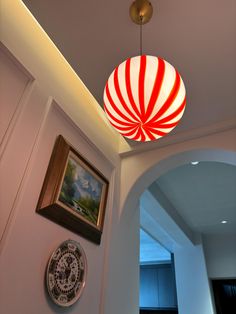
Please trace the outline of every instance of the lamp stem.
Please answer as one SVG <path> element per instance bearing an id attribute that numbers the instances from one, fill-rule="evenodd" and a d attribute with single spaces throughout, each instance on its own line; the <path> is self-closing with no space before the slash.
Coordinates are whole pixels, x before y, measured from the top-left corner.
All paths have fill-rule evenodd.
<path id="1" fill-rule="evenodd" d="M 142 26 L 147 23 L 148 23 L 152 16 L 153 12 L 153 10 L 151 2 L 148 0 L 134 0 L 134 1 L 131 5 L 129 11 L 130 16 L 133 22 L 140 25 L 140 54 L 141 56 L 143 52 L 142 49 Z"/>
<path id="2" fill-rule="evenodd" d="M 142 24 L 143 17 L 144 16 L 140 15 L 140 55 L 141 57 L 143 52 L 142 45 L 142 30 L 143 22 Z"/>

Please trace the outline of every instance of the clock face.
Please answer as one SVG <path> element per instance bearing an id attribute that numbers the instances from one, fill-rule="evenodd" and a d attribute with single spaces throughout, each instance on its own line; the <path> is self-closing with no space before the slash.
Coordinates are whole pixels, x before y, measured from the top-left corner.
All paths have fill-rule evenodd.
<path id="1" fill-rule="evenodd" d="M 49 294 L 54 302 L 60 306 L 67 307 L 71 305 L 76 302 L 79 298 L 84 288 L 85 284 L 86 275 L 87 269 L 87 263 L 85 254 L 79 243 L 72 240 L 67 240 L 60 245 L 53 253 L 48 263 L 47 270 L 47 286 Z"/>

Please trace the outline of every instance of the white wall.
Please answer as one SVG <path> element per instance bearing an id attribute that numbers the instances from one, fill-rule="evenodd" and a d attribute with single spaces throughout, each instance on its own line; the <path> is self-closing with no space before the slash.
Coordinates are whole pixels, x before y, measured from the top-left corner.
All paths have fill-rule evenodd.
<path id="1" fill-rule="evenodd" d="M 118 154 L 118 144 L 122 139 L 107 123 L 102 110 L 89 92 L 47 36 L 19 0 L 2 0 L 1 5 L 1 40 L 11 53 L 2 48 L 2 65 L 5 69 L 4 76 L 6 95 L 9 99 L 8 104 L 1 103 L 1 115 L 4 110 L 3 140 L 1 144 L 1 203 L 1 224 L 0 289 L 0 300 L 1 312 L 9 314 L 56 313 L 62 312 L 88 314 L 118 314 L 122 310 L 123 314 L 138 313 L 139 279 L 139 212 L 136 204 L 130 214 L 120 215 L 119 206 L 119 186 L 120 160 Z M 35 213 L 36 206 L 49 160 L 57 134 L 62 134 L 73 146 L 105 175 L 110 181 L 108 202 L 101 245 L 98 246 Z M 84 249 L 88 260 L 88 275 L 85 289 L 79 301 L 71 309 L 61 310 L 49 300 L 44 285 L 44 275 L 49 256 L 58 244 L 69 238 L 79 241 Z M 18 83 L 14 81 L 20 71 Z M 10 98 L 15 95 L 15 103 Z"/>
<path id="2" fill-rule="evenodd" d="M 110 257 L 109 264 L 107 268 L 106 303 L 104 314 L 139 314 L 139 214 L 138 205 L 134 208 L 130 208 L 130 210 L 122 214 L 120 218 L 117 217 L 117 225 L 112 226 Z"/>
<path id="3" fill-rule="evenodd" d="M 182 314 L 210 314 L 214 313 L 213 308 L 211 297 L 204 256 L 203 250 L 201 244 L 186 248 L 188 247 L 181 248 L 175 251 L 174 255 L 176 278 L 177 296 L 179 313 Z"/>
<path id="4" fill-rule="evenodd" d="M 236 234 L 219 234 L 217 235 L 208 235 L 203 237 L 204 250 L 206 259 L 208 275 L 210 279 L 219 278 L 236 278 Z"/>
<path id="5" fill-rule="evenodd" d="M 0 297 L 1 312 L 9 314 L 56 313 L 62 312 L 88 314 L 120 314 L 122 304 L 122 314 L 138 313 L 139 279 L 139 212 L 136 205 L 128 216 L 120 215 L 118 198 L 119 194 L 119 167 L 118 145 L 121 138 L 107 125 L 102 111 L 89 92 L 64 59 L 30 15 L 20 1 L 14 0 L 1 2 L 1 40 L 17 60 L 2 46 L 2 63 L 5 95 L 6 101 L 1 102 L 1 118 L 4 111 L 2 134 L 0 169 L 1 216 Z M 98 246 L 35 213 L 35 209 L 55 140 L 58 134 L 62 134 L 73 146 L 105 175 L 110 182 L 107 208 L 101 245 Z M 49 299 L 45 289 L 44 276 L 48 259 L 51 253 L 60 243 L 69 238 L 79 241 L 84 249 L 88 260 L 88 275 L 85 289 L 79 301 L 70 309 L 62 310 L 53 304 Z"/>
<path id="6" fill-rule="evenodd" d="M 11 56 L 7 50 L 1 47 L 1 74 L 4 79 L 4 99 L 1 103 L 1 115 L 3 111 L 3 121 L 8 122 L 3 125 L 0 166 L 1 219 L 0 300 L 1 313 L 14 314 L 51 313 L 60 312 L 59 308 L 50 301 L 47 295 L 44 282 L 45 271 L 50 254 L 61 242 L 70 238 L 80 242 L 85 251 L 88 262 L 88 273 L 86 287 L 79 301 L 71 308 L 65 311 L 71 313 L 100 313 L 104 302 L 103 294 L 104 286 L 105 263 L 109 246 L 109 222 L 112 217 L 114 180 L 113 165 L 86 137 L 45 90 L 38 85 L 37 81 L 32 79 L 18 62 Z M 37 214 L 35 210 L 51 154 L 56 138 L 59 133 L 63 135 L 78 151 L 82 155 L 106 176 L 110 182 L 110 190 L 101 245 L 97 245 L 60 226 Z M 6 121 L 4 117 L 9 117 Z"/>

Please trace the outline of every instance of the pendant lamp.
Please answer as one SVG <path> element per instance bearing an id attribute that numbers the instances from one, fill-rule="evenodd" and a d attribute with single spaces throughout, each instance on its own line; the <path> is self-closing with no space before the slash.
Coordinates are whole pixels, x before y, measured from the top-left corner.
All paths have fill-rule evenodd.
<path id="1" fill-rule="evenodd" d="M 140 25 L 140 55 L 128 59 L 117 66 L 111 74 L 106 84 L 104 91 L 104 108 L 108 119 L 112 126 L 122 135 L 132 140 L 145 142 L 155 140 L 164 136 L 170 132 L 178 123 L 183 115 L 186 103 L 186 93 L 183 81 L 179 73 L 170 63 L 159 57 L 142 54 L 142 25 L 148 22 L 152 15 L 152 4 L 147 0 L 137 0 L 130 6 L 130 15 L 133 21 Z"/>

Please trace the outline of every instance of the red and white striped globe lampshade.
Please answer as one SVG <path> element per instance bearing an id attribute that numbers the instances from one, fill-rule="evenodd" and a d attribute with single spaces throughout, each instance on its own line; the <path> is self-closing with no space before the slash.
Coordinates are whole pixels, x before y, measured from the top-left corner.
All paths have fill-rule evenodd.
<path id="1" fill-rule="evenodd" d="M 168 134 L 179 122 L 184 112 L 186 101 L 186 93 L 183 81 L 177 70 L 170 64 L 166 61 L 158 57 L 145 55 L 130 58 L 117 66 L 110 76 L 106 84 L 104 91 L 104 108 L 109 121 L 116 130 L 125 137 L 137 141 L 148 141 L 155 140 Z"/>

